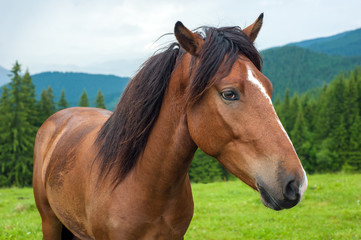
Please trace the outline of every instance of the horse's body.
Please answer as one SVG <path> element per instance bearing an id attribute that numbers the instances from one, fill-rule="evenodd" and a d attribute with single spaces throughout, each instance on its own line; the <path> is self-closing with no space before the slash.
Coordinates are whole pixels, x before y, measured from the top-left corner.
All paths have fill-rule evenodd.
<path id="1" fill-rule="evenodd" d="M 154 138 L 158 139 L 153 146 L 148 146 L 143 159 L 148 159 L 146 164 L 138 164 L 135 168 L 113 192 L 112 184 L 107 184 L 97 187 L 97 172 L 90 172 L 96 150 L 91 147 L 101 126 L 111 114 L 109 111 L 91 108 L 71 108 L 53 115 L 44 125 L 45 131 L 40 130 L 38 134 L 38 141 L 46 143 L 46 147 L 41 148 L 35 147 L 35 159 L 43 158 L 43 165 L 35 163 L 34 176 L 41 176 L 43 180 L 34 182 L 34 187 L 37 191 L 36 198 L 40 212 L 54 212 L 60 221 L 58 231 L 61 231 L 61 223 L 74 232 L 78 237 L 86 239 L 177 239 L 184 235 L 192 216 L 193 206 L 189 181 L 186 175 L 192 155 L 183 156 L 190 153 L 184 151 L 184 144 L 188 144 L 192 151 L 196 147 L 180 139 L 169 150 L 161 147 L 160 142 L 168 146 L 175 134 L 168 131 L 165 137 L 161 132 L 153 132 L 149 139 Z M 47 239 L 48 228 L 54 229 L 56 221 L 55 216 L 50 216 L 49 219 L 43 217 L 44 238 Z M 180 162 L 167 166 L 172 159 L 183 159 L 188 157 L 188 162 Z M 42 187 L 42 182 L 48 182 L 46 190 Z M 150 164 L 152 160 L 161 160 L 155 165 Z M 103 233 L 112 232 L 107 236 Z M 61 205 L 61 210 L 55 207 Z M 178 169 L 172 171 L 171 167 Z M 173 174 L 180 177 L 174 178 Z M 53 235 L 48 239 L 54 239 Z"/>
<path id="2" fill-rule="evenodd" d="M 232 56 L 233 46 L 230 51 L 220 52 L 222 58 L 210 63 L 214 70 L 205 64 L 213 56 L 208 56 L 207 46 L 214 44 L 189 31 L 180 23 L 176 23 L 175 34 L 182 49 L 169 48 L 166 52 L 150 59 L 129 85 L 114 113 L 94 108 L 72 108 L 61 111 L 50 117 L 38 131 L 34 153 L 34 195 L 42 220 L 44 239 L 63 239 L 69 234 L 81 239 L 183 239 L 193 214 L 193 202 L 188 172 L 194 153 L 198 147 L 208 154 L 217 158 L 227 169 L 261 194 L 262 201 L 266 206 L 278 210 L 296 205 L 300 199 L 307 185 L 306 177 L 298 158 L 271 104 L 272 87 L 268 79 L 261 74 L 258 55 L 252 54 L 254 41 L 261 26 L 262 17 L 239 35 L 249 48 L 241 49 L 242 45 L 232 38 L 238 34 L 234 29 L 224 29 L 224 36 L 219 36 L 214 39 L 226 37 L 230 41 L 236 41 L 237 50 Z M 142 101 L 143 95 L 160 95 Z M 164 69 L 163 63 L 172 67 L 169 71 Z M 159 75 L 168 71 L 164 79 L 159 79 Z"/>

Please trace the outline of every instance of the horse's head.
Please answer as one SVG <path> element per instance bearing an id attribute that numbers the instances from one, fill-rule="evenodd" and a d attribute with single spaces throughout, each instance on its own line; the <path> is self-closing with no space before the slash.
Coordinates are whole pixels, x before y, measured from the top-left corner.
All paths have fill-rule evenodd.
<path id="1" fill-rule="evenodd" d="M 196 145 L 206 153 L 214 157 L 226 167 L 233 174 L 250 186 L 259 191 L 264 205 L 276 210 L 293 207 L 299 202 L 307 187 L 307 178 L 296 152 L 275 111 L 271 101 L 272 91 L 272 83 L 261 73 L 260 58 L 252 43 L 257 36 L 262 24 L 263 14 L 254 23 L 242 31 L 238 28 L 232 28 L 208 29 L 208 35 L 204 38 L 190 31 L 179 22 L 175 25 L 175 35 L 182 48 L 186 50 L 189 56 L 192 56 L 189 88 L 189 103 L 187 109 L 187 121 L 190 134 Z"/>

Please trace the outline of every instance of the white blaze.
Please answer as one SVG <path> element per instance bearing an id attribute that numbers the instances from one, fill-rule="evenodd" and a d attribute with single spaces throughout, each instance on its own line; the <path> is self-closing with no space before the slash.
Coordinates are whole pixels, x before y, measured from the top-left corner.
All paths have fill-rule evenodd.
<path id="1" fill-rule="evenodd" d="M 248 80 L 260 90 L 262 94 L 268 101 L 271 106 L 272 104 L 272 109 L 275 115 L 277 123 L 291 144 L 293 147 L 293 145 L 288 135 L 279 119 L 275 110 L 273 106 L 272 101 L 268 94 L 267 94 L 266 90 L 262 84 L 258 79 L 254 77 L 252 70 L 248 69 L 247 70 L 248 76 Z"/>
<path id="2" fill-rule="evenodd" d="M 260 81 L 254 77 L 252 70 L 248 69 L 247 74 L 248 72 L 248 80 L 253 84 L 258 87 L 258 88 L 261 92 L 266 98 L 271 105 L 273 105 L 272 102 L 271 98 L 269 96 L 266 91 L 266 90 Z"/>

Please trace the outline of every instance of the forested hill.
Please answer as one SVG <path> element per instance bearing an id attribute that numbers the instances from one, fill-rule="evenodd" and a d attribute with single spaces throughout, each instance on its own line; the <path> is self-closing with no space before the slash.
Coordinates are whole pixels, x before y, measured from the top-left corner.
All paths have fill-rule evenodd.
<path id="1" fill-rule="evenodd" d="M 302 93 L 312 88 L 321 87 L 324 83 L 328 83 L 332 81 L 335 75 L 352 70 L 356 66 L 361 65 L 361 28 L 356 30 L 342 33 L 333 36 L 315 39 L 294 43 L 281 47 L 267 49 L 261 52 L 263 59 L 263 72 L 272 82 L 274 86 L 274 98 L 278 93 L 282 98 L 286 88 L 289 88 L 291 94 L 295 92 Z"/>
<path id="2" fill-rule="evenodd" d="M 348 56 L 361 56 L 361 28 L 358 29 L 338 34 L 333 36 L 303 41 L 289 44 L 289 45 L 293 45 L 312 50 L 313 51 L 321 53 L 326 53 L 331 55 Z"/>
<path id="3" fill-rule="evenodd" d="M 48 88 L 50 85 L 53 90 L 56 102 L 63 88 L 65 90 L 66 98 L 70 106 L 77 106 L 80 97 L 84 89 L 86 90 L 91 104 L 92 106 L 98 90 L 101 90 L 104 96 L 106 102 L 105 103 L 108 109 L 113 109 L 121 94 L 125 88 L 129 80 L 129 78 L 112 75 L 77 73 L 73 73 L 69 72 L 65 73 L 59 72 L 45 72 L 38 74 L 32 75 L 32 79 L 36 89 L 37 96 L 40 96 L 41 91 Z"/>
<path id="4" fill-rule="evenodd" d="M 283 46 L 285 47 L 273 48 L 261 52 L 263 59 L 263 73 L 272 81 L 274 88 L 274 97 L 279 94 L 282 98 L 287 87 L 291 93 L 297 92 L 302 93 L 312 88 L 321 87 L 324 83 L 328 83 L 333 80 L 334 77 L 341 72 L 345 72 L 354 69 L 355 66 L 361 65 L 361 56 L 352 57 L 338 56 L 332 56 L 325 53 L 319 53 L 303 48 L 295 46 Z"/>

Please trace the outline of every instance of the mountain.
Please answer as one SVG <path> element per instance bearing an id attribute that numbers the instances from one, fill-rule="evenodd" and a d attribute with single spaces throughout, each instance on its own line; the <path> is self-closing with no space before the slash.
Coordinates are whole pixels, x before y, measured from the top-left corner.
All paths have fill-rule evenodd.
<path id="1" fill-rule="evenodd" d="M 107 109 L 113 109 L 118 101 L 121 94 L 125 88 L 129 80 L 127 77 L 120 77 L 113 75 L 92 74 L 82 73 L 76 73 L 68 72 L 64 73 L 60 72 L 46 72 L 38 74 L 32 75 L 32 79 L 36 89 L 37 96 L 40 96 L 41 91 L 51 86 L 54 91 L 54 95 L 56 96 L 55 101 L 57 101 L 57 97 L 59 97 L 63 88 L 65 90 L 66 98 L 70 105 L 71 106 L 77 106 L 80 96 L 85 88 L 90 102 L 94 107 L 94 102 L 98 90 L 101 90 L 104 96 L 106 103 Z"/>
<path id="2" fill-rule="evenodd" d="M 326 53 L 330 55 L 349 56 L 361 56 L 361 28 L 351 31 L 344 32 L 333 36 L 320 38 L 293 43 L 288 45 L 296 46 L 312 50 L 313 51 L 321 53 Z"/>
<path id="3" fill-rule="evenodd" d="M 361 65 L 361 56 L 355 57 L 332 56 L 324 53 L 318 53 L 310 50 L 295 46 L 286 46 L 282 47 L 269 49 L 261 52 L 263 59 L 263 73 L 272 81 L 274 88 L 274 96 L 278 95 L 283 96 L 286 88 L 289 88 L 291 92 L 297 92 L 302 93 L 312 88 L 321 86 L 325 83 L 330 82 L 338 73 L 352 70 L 356 66 Z"/>
<path id="4" fill-rule="evenodd" d="M 10 82 L 10 77 L 8 76 L 11 72 L 0 66 L 0 87 Z"/>
<path id="5" fill-rule="evenodd" d="M 287 87 L 291 93 L 297 92 L 302 93 L 312 88 L 321 87 L 324 83 L 328 83 L 334 79 L 335 75 L 352 70 L 357 66 L 361 66 L 361 29 L 356 30 L 346 32 L 329 37 L 321 38 L 294 43 L 281 47 L 271 48 L 260 52 L 263 58 L 263 73 L 272 81 L 274 88 L 274 97 L 278 95 L 283 96 Z"/>

